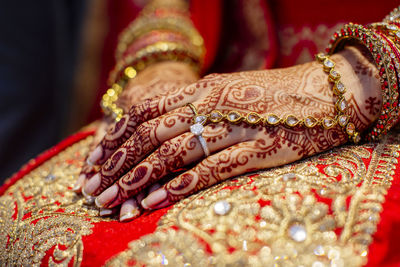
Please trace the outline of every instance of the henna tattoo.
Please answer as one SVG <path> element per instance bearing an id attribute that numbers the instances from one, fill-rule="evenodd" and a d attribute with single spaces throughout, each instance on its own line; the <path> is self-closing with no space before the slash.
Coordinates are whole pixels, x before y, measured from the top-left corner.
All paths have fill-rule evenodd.
<path id="1" fill-rule="evenodd" d="M 370 97 L 365 101 L 366 104 L 365 108 L 368 110 L 369 114 L 373 115 L 377 115 L 380 110 L 381 105 L 381 101 L 376 97 Z"/>
<path id="2" fill-rule="evenodd" d="M 197 101 L 193 103 L 200 113 L 208 113 L 214 109 L 225 111 L 236 110 L 244 114 L 255 112 L 260 114 L 275 113 L 283 117 L 290 114 L 300 117 L 312 116 L 318 118 L 335 115 L 334 97 L 326 76 L 317 62 L 291 68 L 266 71 L 257 71 L 217 75 L 210 75 L 193 85 L 186 87 L 185 90 L 190 90 Z M 280 126 L 272 127 L 239 124 L 234 126 L 243 129 L 240 143 L 207 158 L 191 170 L 166 184 L 169 201 L 174 201 L 231 176 L 258 169 L 284 164 L 325 150 L 343 143 L 348 139 L 339 126 L 330 129 L 314 128 L 288 128 Z M 157 124 L 150 127 L 139 126 L 130 139 L 121 146 L 126 148 L 122 166 L 122 154 L 114 160 L 110 159 L 101 170 L 102 179 L 100 192 L 102 191 L 141 160 L 164 141 L 186 131 L 193 115 L 182 109 L 172 117 L 160 117 L 164 120 L 156 119 Z M 116 197 L 111 203 L 118 203 L 137 193 L 158 179 L 191 162 L 186 160 L 188 156 L 185 151 L 192 151 L 187 147 L 188 142 L 178 138 L 172 142 L 166 142 L 152 154 L 116 183 L 119 189 Z M 349 115 L 360 130 L 364 129 L 373 119 L 364 107 L 364 101 L 357 98 L 355 92 L 362 90 L 362 85 L 355 82 L 348 92 Z M 337 66 L 342 74 L 353 73 L 353 65 L 337 55 Z M 220 137 L 205 137 L 208 142 L 216 143 Z M 362 97 L 378 97 L 372 91 Z M 182 100 L 182 93 L 178 93 L 175 99 Z M 177 127 L 178 124 L 186 125 L 185 129 Z M 170 134 L 169 129 L 173 129 L 174 135 Z M 163 132 L 159 129 L 168 129 Z"/>
<path id="3" fill-rule="evenodd" d="M 138 127 L 134 133 L 103 165 L 100 171 L 101 179 L 100 185 L 93 194 L 98 195 L 126 173 L 134 166 L 165 141 L 173 137 L 177 134 L 184 133 L 191 123 L 192 114 L 188 111 L 184 112 L 185 107 L 171 114 L 166 114 L 153 120 L 147 122 Z M 175 131 L 169 131 L 172 127 Z M 158 137 L 160 131 L 161 133 L 160 137 Z"/>

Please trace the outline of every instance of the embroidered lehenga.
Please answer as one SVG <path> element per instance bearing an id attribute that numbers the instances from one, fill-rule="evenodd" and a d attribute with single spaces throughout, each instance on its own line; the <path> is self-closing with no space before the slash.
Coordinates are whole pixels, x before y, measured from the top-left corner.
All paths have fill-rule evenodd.
<path id="1" fill-rule="evenodd" d="M 71 190 L 85 160 L 96 126 L 91 126 L 70 137 L 26 164 L 0 190 L 0 261 L 2 265 L 20 265 L 119 266 L 123 265 L 218 266 L 299 266 L 397 266 L 400 262 L 398 254 L 400 237 L 399 226 L 400 194 L 398 160 L 400 156 L 400 135 L 394 130 L 378 142 L 345 145 L 307 159 L 280 167 L 244 175 L 221 183 L 185 199 L 172 206 L 146 213 L 129 223 L 121 223 L 114 218 L 99 217 L 97 209 Z M 381 3 L 367 1 L 362 3 L 365 9 L 375 12 L 366 12 L 355 3 L 333 3 L 326 7 L 318 1 L 311 1 L 310 9 L 290 1 L 251 1 L 223 2 L 217 1 L 191 1 L 192 19 L 204 38 L 208 53 L 204 65 L 212 71 L 234 71 L 287 66 L 310 60 L 316 53 L 324 48 L 333 32 L 350 20 L 365 23 L 380 20 L 395 7 L 394 1 L 383 7 Z M 122 30 L 140 8 L 134 1 L 110 1 L 109 6 L 115 16 L 111 18 L 112 31 L 105 47 L 110 50 L 116 43 L 116 33 Z M 232 35 L 227 28 L 234 21 L 241 27 Z M 104 63 L 103 72 L 107 73 L 113 65 Z M 227 41 L 218 48 L 217 43 Z"/>

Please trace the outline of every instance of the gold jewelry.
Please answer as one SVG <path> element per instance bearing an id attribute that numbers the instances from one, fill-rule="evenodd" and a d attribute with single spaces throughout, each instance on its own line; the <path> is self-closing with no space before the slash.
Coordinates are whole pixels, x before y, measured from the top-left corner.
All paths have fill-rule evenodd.
<path id="1" fill-rule="evenodd" d="M 198 116 L 197 109 L 190 103 L 186 105 L 189 106 L 194 114 L 195 118 L 194 120 L 194 124 L 190 126 L 190 131 L 197 137 L 202 148 L 206 157 L 210 156 L 210 152 L 207 146 L 206 140 L 203 138 L 202 134 L 204 130 L 204 124 L 206 123 L 206 119 L 200 120 L 202 118 Z"/>
<path id="2" fill-rule="evenodd" d="M 341 49 L 347 44 L 352 43 L 356 43 L 364 45 L 370 52 L 374 60 L 379 71 L 380 78 L 382 89 L 382 107 L 380 115 L 373 125 L 371 126 L 371 130 L 367 131 L 365 138 L 369 141 L 377 140 L 391 129 L 399 117 L 399 108 L 398 104 L 399 96 L 395 68 L 390 56 L 391 52 L 391 48 L 383 38 L 372 30 L 356 24 L 351 23 L 346 25 L 340 30 L 336 32 L 327 49 L 330 55 Z"/>
<path id="3" fill-rule="evenodd" d="M 327 56 L 321 53 L 316 55 L 316 58 L 319 63 L 323 65 L 323 71 L 329 74 L 328 78 L 329 82 L 333 83 L 333 92 L 336 96 L 337 99 L 335 105 L 335 109 L 337 113 L 336 117 L 337 123 L 341 126 L 343 130 L 354 143 L 358 143 L 360 141 L 360 137 L 359 133 L 356 129 L 354 123 L 350 122 L 350 115 L 347 114 L 348 104 L 344 96 L 346 89 L 344 85 L 341 81 L 341 77 L 340 73 L 335 70 L 335 62 L 333 61 Z"/>
<path id="4" fill-rule="evenodd" d="M 102 108 L 104 113 L 107 115 L 111 115 L 115 120 L 115 121 L 119 121 L 122 118 L 123 114 L 123 110 L 116 105 L 116 102 L 124 87 L 128 82 L 130 80 L 136 77 L 137 73 L 137 71 L 132 67 L 127 67 L 124 71 L 124 75 L 122 79 L 112 85 L 103 96 L 100 104 Z"/>

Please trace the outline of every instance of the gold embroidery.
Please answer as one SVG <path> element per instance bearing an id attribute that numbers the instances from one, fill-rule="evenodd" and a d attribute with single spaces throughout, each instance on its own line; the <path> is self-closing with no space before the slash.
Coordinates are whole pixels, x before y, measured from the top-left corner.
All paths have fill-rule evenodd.
<path id="1" fill-rule="evenodd" d="M 98 221 L 98 210 L 85 204 L 83 200 L 70 190 L 71 185 L 75 182 L 92 139 L 92 136 L 85 139 L 61 152 L 31 172 L 8 189 L 0 199 L 0 266 L 38 266 L 42 264 L 47 264 L 51 266 L 68 265 L 79 266 L 82 259 L 83 245 L 81 236 L 91 234 L 92 222 Z M 49 262 L 42 262 L 45 255 L 50 252 Z"/>
<path id="2" fill-rule="evenodd" d="M 159 265 L 164 262 L 171 262 L 186 266 L 204 266 L 204 261 L 209 265 L 224 266 L 228 265 L 239 266 L 315 266 L 331 265 L 338 266 L 359 266 L 365 263 L 369 245 L 376 228 L 386 192 L 390 186 L 400 148 L 400 135 L 391 135 L 377 145 L 369 144 L 359 146 L 345 146 L 301 162 L 262 172 L 255 176 L 247 176 L 225 182 L 183 200 L 170 209 L 162 219 L 156 232 L 131 243 L 131 247 L 108 262 L 108 266 L 127 265 Z M 212 254 L 205 250 L 202 242 L 206 242 Z M 176 260 L 177 255 L 182 258 Z"/>

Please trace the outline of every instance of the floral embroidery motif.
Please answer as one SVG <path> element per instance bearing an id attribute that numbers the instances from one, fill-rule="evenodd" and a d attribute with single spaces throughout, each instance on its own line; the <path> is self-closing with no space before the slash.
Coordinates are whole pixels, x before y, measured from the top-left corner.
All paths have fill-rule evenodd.
<path id="1" fill-rule="evenodd" d="M 369 244 L 376 229 L 386 190 L 390 187 L 400 148 L 400 135 L 391 135 L 378 144 L 368 144 L 360 146 L 345 146 L 303 161 L 225 182 L 183 200 L 170 209 L 160 222 L 157 232 L 130 243 L 129 248 L 109 261 L 108 266 L 130 265 L 139 266 L 155 266 L 167 262 L 185 266 L 204 266 L 204 262 L 208 265 L 223 266 L 230 265 L 237 266 L 295 266 L 299 265 L 310 266 L 360 266 L 365 264 Z"/>
<path id="2" fill-rule="evenodd" d="M 82 236 L 91 234 L 92 223 L 97 221 L 98 210 L 85 204 L 83 199 L 70 190 L 78 175 L 92 139 L 90 137 L 71 146 L 35 169 L 8 189 L 4 195 L 0 197 L 0 266 L 38 266 L 42 264 L 53 266 L 79 266 L 82 259 L 83 249 Z M 49 256 L 44 263 L 45 256 Z"/>

